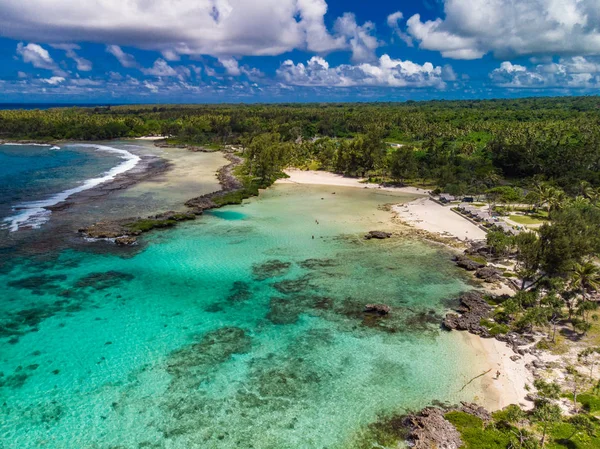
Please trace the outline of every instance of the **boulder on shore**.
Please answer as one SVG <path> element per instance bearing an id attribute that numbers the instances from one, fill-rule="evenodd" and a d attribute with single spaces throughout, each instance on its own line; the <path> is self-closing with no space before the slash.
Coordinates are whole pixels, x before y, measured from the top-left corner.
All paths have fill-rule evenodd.
<path id="1" fill-rule="evenodd" d="M 383 304 L 366 304 L 365 307 L 364 312 L 367 313 L 374 313 L 380 315 L 386 315 L 390 313 L 391 311 L 391 307 L 387 305 Z"/>
<path id="2" fill-rule="evenodd" d="M 496 282 L 501 280 L 503 275 L 502 271 L 496 268 L 490 266 L 486 266 L 476 270 L 476 277 L 484 281 L 489 283 Z"/>
<path id="3" fill-rule="evenodd" d="M 434 448 L 441 449 L 457 449 L 463 446 L 463 442 L 457 429 L 448 421 L 444 417 L 445 412 L 441 409 L 433 407 L 424 408 L 418 415 L 409 416 L 405 421 L 410 433 L 408 439 L 414 449 L 430 449 Z"/>
<path id="4" fill-rule="evenodd" d="M 466 270 L 471 271 L 475 271 L 486 266 L 485 264 L 476 261 L 465 255 L 460 255 L 455 256 L 454 260 L 458 266 Z"/>
<path id="5" fill-rule="evenodd" d="M 484 298 L 482 293 L 474 291 L 465 293 L 460 297 L 460 305 L 457 309 L 460 315 L 452 313 L 447 314 L 443 322 L 443 327 L 449 330 L 464 330 L 474 334 L 486 338 L 491 337 L 489 330 L 480 324 L 482 319 L 487 319 L 490 315 L 492 308 Z"/>
<path id="6" fill-rule="evenodd" d="M 137 238 L 133 236 L 122 236 L 115 239 L 115 243 L 119 246 L 131 246 L 137 243 Z"/>
<path id="7" fill-rule="evenodd" d="M 379 231 L 370 231 L 363 237 L 368 240 L 375 238 L 376 239 L 384 239 L 391 238 L 392 234 L 387 232 Z"/>

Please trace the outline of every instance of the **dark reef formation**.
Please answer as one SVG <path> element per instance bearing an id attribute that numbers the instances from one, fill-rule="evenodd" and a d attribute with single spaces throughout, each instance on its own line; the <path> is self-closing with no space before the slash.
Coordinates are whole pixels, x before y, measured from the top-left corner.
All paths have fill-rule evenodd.
<path id="1" fill-rule="evenodd" d="M 443 326 L 449 330 L 464 330 L 483 337 L 491 337 L 488 329 L 480 324 L 483 319 L 487 319 L 491 315 L 492 307 L 487 303 L 482 292 L 473 291 L 465 293 L 460 297 L 460 306 L 455 310 L 461 314 L 459 315 L 452 313 L 447 314 L 443 322 Z"/>
<path id="2" fill-rule="evenodd" d="M 169 211 L 144 218 L 138 217 L 112 221 L 101 221 L 87 227 L 79 229 L 79 233 L 88 238 L 98 240 L 112 241 L 120 246 L 130 246 L 137 243 L 137 237 L 144 233 L 157 229 L 173 227 L 179 222 L 193 220 L 207 210 L 220 207 L 229 203 L 226 195 L 243 190 L 243 184 L 233 175 L 233 170 L 242 163 L 242 159 L 231 153 L 225 153 L 225 157 L 231 162 L 218 171 L 218 179 L 221 185 L 221 190 L 188 200 L 184 205 L 189 209 L 183 212 Z"/>
<path id="3" fill-rule="evenodd" d="M 370 231 L 363 237 L 368 240 L 373 239 L 386 239 L 391 238 L 392 234 L 387 232 L 379 231 Z"/>

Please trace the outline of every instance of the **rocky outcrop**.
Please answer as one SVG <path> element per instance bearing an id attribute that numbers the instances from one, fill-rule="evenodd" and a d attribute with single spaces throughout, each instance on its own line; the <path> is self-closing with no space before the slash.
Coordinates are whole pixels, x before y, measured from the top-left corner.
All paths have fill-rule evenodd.
<path id="1" fill-rule="evenodd" d="M 462 330 L 488 338 L 491 336 L 487 328 L 480 324 L 482 319 L 487 319 L 490 315 L 492 308 L 485 300 L 482 293 L 474 291 L 465 293 L 460 298 L 460 306 L 455 310 L 461 314 L 459 315 L 452 313 L 447 314 L 443 322 L 443 327 L 449 330 Z"/>
<path id="2" fill-rule="evenodd" d="M 481 268 L 477 269 L 475 274 L 477 278 L 482 279 L 483 281 L 488 283 L 497 282 L 501 280 L 503 275 L 502 271 L 496 268 L 490 266 L 486 266 Z"/>
<path id="3" fill-rule="evenodd" d="M 148 217 L 150 219 L 160 220 L 177 221 L 184 221 L 191 220 L 195 219 L 195 214 L 188 212 L 181 212 L 170 211 L 162 213 Z"/>
<path id="4" fill-rule="evenodd" d="M 177 223 L 183 221 L 192 220 L 197 217 L 194 213 L 170 211 L 144 218 L 136 218 L 107 222 L 98 222 L 86 228 L 79 229 L 79 233 L 83 234 L 85 237 L 93 239 L 114 241 L 118 246 L 129 246 L 134 245 L 137 241 L 137 236 L 154 229 L 161 228 L 172 227 Z"/>
<path id="5" fill-rule="evenodd" d="M 119 246 L 131 246 L 137 244 L 137 238 L 133 236 L 123 236 L 115 239 L 115 243 Z"/>
<path id="6" fill-rule="evenodd" d="M 492 416 L 485 408 L 474 403 L 461 402 L 461 406 L 458 410 L 467 413 L 480 419 L 486 424 L 492 421 Z"/>
<path id="7" fill-rule="evenodd" d="M 430 407 L 424 409 L 417 415 L 412 415 L 406 418 L 406 422 L 409 432 L 408 440 L 411 446 L 415 449 L 459 449 L 463 444 L 460 434 L 456 428 L 449 422 L 444 417 L 445 412 L 438 408 Z"/>
<path id="8" fill-rule="evenodd" d="M 141 234 L 141 232 L 133 232 L 125 226 L 125 223 L 117 221 L 108 222 L 102 221 L 85 228 L 80 229 L 79 232 L 85 235 L 86 237 L 94 239 L 114 239 L 126 236 L 132 236 Z"/>
<path id="9" fill-rule="evenodd" d="M 197 215 L 201 215 L 205 210 L 209 210 L 215 208 L 216 204 L 212 200 L 211 198 L 205 197 L 199 197 L 188 200 L 184 205 L 191 209 L 193 213 Z"/>
<path id="10" fill-rule="evenodd" d="M 485 264 L 476 261 L 472 259 L 466 255 L 460 255 L 455 256 L 454 260 L 458 266 L 466 270 L 471 271 L 475 271 L 486 266 Z"/>
<path id="11" fill-rule="evenodd" d="M 392 234 L 387 232 L 379 231 L 370 231 L 363 237 L 368 240 L 373 239 L 384 239 L 391 238 Z"/>
<path id="12" fill-rule="evenodd" d="M 477 256 L 480 256 L 487 257 L 491 252 L 490 248 L 484 243 L 486 242 L 472 242 L 469 247 L 465 250 L 465 254 Z"/>
<path id="13" fill-rule="evenodd" d="M 391 311 L 391 307 L 387 305 L 383 304 L 366 304 L 364 310 L 365 313 L 370 313 L 380 315 L 388 315 Z"/>
<path id="14" fill-rule="evenodd" d="M 514 353 L 522 356 L 532 351 L 528 348 L 524 348 L 524 346 L 528 346 L 535 342 L 535 338 L 529 335 L 521 334 L 514 332 L 509 332 L 505 335 L 500 335 L 496 336 L 497 340 L 504 342 L 512 349 Z"/>

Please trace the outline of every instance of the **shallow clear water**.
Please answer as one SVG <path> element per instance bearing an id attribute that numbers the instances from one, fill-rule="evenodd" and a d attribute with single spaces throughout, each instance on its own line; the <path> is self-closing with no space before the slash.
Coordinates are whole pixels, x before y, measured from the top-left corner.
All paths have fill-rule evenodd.
<path id="1" fill-rule="evenodd" d="M 465 382 L 481 371 L 457 333 L 440 333 L 438 322 L 446 307 L 443 300 L 469 288 L 443 249 L 417 241 L 397 238 L 384 241 L 365 241 L 361 235 L 372 229 L 395 230 L 388 212 L 378 206 L 410 198 L 369 190 L 311 186 L 279 185 L 240 207 L 225 208 L 169 231 L 153 233 L 144 251 L 125 257 L 64 250 L 56 260 L 17 259 L 0 277 L 0 285 L 7 285 L 0 306 L 0 447 L 7 448 L 295 448 L 353 448 L 368 437 L 368 425 L 386 415 L 425 405 L 433 401 L 471 400 L 481 392 L 476 382 L 459 392 Z M 388 303 L 394 310 L 388 318 L 368 319 L 362 312 L 365 303 Z"/>

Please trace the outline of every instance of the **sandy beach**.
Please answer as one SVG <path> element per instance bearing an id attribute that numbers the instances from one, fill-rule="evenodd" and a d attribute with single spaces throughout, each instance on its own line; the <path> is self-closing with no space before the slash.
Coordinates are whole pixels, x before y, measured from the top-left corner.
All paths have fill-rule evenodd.
<path id="1" fill-rule="evenodd" d="M 490 371 L 480 378 L 481 386 L 485 396 L 481 399 L 482 405 L 492 411 L 501 409 L 511 404 L 518 404 L 527 409 L 532 408 L 532 403 L 525 399 L 527 394 L 526 385 L 533 385 L 533 374 L 525 367 L 536 358 L 528 353 L 515 362 L 509 358 L 516 355 L 505 343 L 492 338 L 487 339 L 465 332 L 460 332 L 466 344 L 473 348 L 477 355 L 481 357 L 482 372 Z M 496 376 L 499 371 L 500 375 Z"/>
<path id="2" fill-rule="evenodd" d="M 362 188 L 375 189 L 399 192 L 418 195 L 428 195 L 428 191 L 413 187 L 383 187 L 377 184 L 364 182 L 364 179 L 348 177 L 328 172 L 320 171 L 309 171 L 294 169 L 289 169 L 284 171 L 290 178 L 277 180 L 277 183 L 293 183 L 302 184 L 325 185 Z"/>
<path id="3" fill-rule="evenodd" d="M 407 225 L 446 237 L 456 238 L 462 240 L 483 240 L 487 235 L 482 229 L 455 213 L 451 209 L 430 200 L 427 191 L 412 187 L 382 187 L 376 184 L 365 183 L 360 179 L 347 177 L 327 172 L 316 171 L 286 170 L 289 178 L 276 181 L 280 183 L 289 183 L 325 185 L 377 189 L 401 192 L 423 196 L 408 203 L 394 206 L 393 210 L 401 221 Z M 532 373 L 524 366 L 533 360 L 534 356 L 528 354 L 515 362 L 510 357 L 516 355 L 506 344 L 495 339 L 484 339 L 466 332 L 460 332 L 466 344 L 473 348 L 476 353 L 483 372 L 491 370 L 479 379 L 484 397 L 480 401 L 491 410 L 498 410 L 510 404 L 520 404 L 526 408 L 530 408 L 532 404 L 524 399 L 527 394 L 526 385 L 531 385 L 533 381 Z M 496 291 L 493 293 L 512 293 L 507 287 L 506 291 Z"/>
<path id="4" fill-rule="evenodd" d="M 443 206 L 427 198 L 421 198 L 407 204 L 394 206 L 393 210 L 398 214 L 398 218 L 403 222 L 411 226 L 448 237 L 453 237 L 463 240 L 484 240 L 487 233 L 477 226 L 452 211 L 449 206 Z"/>

